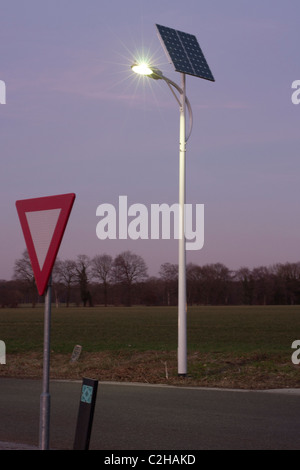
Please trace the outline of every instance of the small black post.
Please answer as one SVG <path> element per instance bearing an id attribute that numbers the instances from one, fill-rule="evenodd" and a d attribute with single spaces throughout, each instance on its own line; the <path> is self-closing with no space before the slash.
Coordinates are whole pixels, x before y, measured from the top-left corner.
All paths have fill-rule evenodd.
<path id="1" fill-rule="evenodd" d="M 81 395 L 79 408 L 77 422 L 75 438 L 74 443 L 73 450 L 89 450 L 89 445 L 92 427 L 94 412 L 96 400 L 98 384 L 97 380 L 87 378 L 83 378 L 83 381 L 81 391 Z"/>

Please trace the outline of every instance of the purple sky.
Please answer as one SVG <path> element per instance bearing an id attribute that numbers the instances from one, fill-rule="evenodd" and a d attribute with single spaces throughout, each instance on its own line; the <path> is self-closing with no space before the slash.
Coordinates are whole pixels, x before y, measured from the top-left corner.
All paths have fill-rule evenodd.
<path id="1" fill-rule="evenodd" d="M 132 240 L 100 241 L 96 236 L 96 207 L 104 202 L 117 205 L 119 195 L 127 195 L 129 204 L 175 203 L 178 199 L 178 162 L 179 116 L 178 106 L 164 82 L 146 79 L 138 81 L 129 68 L 135 58 L 147 54 L 169 78 L 180 84 L 180 76 L 168 62 L 156 33 L 156 23 L 196 35 L 216 80 L 212 83 L 195 77 L 187 76 L 187 94 L 194 110 L 194 128 L 187 147 L 187 203 L 205 203 L 205 241 L 203 250 L 188 252 L 187 260 L 200 264 L 222 262 L 232 269 L 300 260 L 300 107 L 292 104 L 292 82 L 300 79 L 299 52 L 299 23 L 300 5 L 298 0 L 212 0 L 129 0 L 125 1 L 73 0 L 0 0 L 0 79 L 5 81 L 7 89 L 7 105 L 0 105 L 0 207 L 1 221 L 0 242 L 1 250 L 0 279 L 11 279 L 14 261 L 21 256 L 25 246 L 15 206 L 15 200 L 73 192 L 77 197 L 59 254 L 60 259 L 75 258 L 79 254 L 93 255 L 107 253 L 113 256 L 125 250 L 130 250 L 144 257 L 151 274 L 156 275 L 162 262 L 177 263 L 177 241 Z"/>

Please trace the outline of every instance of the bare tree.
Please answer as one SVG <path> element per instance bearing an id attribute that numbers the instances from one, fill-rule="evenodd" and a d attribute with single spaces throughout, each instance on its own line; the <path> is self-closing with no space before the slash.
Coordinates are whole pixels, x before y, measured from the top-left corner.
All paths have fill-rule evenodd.
<path id="1" fill-rule="evenodd" d="M 202 276 L 201 267 L 193 263 L 188 263 L 186 267 L 187 285 L 187 303 L 192 305 L 194 303 L 201 303 L 201 291 L 200 284 L 202 280 Z"/>
<path id="2" fill-rule="evenodd" d="M 253 303 L 254 291 L 254 280 L 252 272 L 248 267 L 241 267 L 235 274 L 235 279 L 240 282 L 242 289 L 243 299 L 243 303 L 246 304 L 252 305 Z"/>
<path id="3" fill-rule="evenodd" d="M 105 254 L 103 255 L 98 255 L 94 257 L 91 261 L 91 268 L 92 276 L 96 279 L 102 281 L 104 292 L 104 305 L 107 306 L 108 294 L 108 287 L 112 271 L 113 264 L 113 260 L 111 256 Z"/>
<path id="4" fill-rule="evenodd" d="M 273 287 L 273 280 L 270 272 L 268 268 L 264 266 L 260 266 L 252 269 L 252 276 L 254 283 L 254 304 L 261 304 L 266 305 L 271 299 Z"/>
<path id="5" fill-rule="evenodd" d="M 37 289 L 34 275 L 31 264 L 30 258 L 27 249 L 23 253 L 22 258 L 15 260 L 13 279 L 21 281 L 24 287 L 26 292 L 31 296 L 32 302 L 32 307 L 35 307 L 37 300 L 38 295 L 37 294 Z"/>
<path id="6" fill-rule="evenodd" d="M 127 305 L 131 307 L 132 297 L 132 288 L 135 283 L 144 281 L 148 277 L 147 268 L 146 264 L 142 257 L 133 253 L 129 251 L 125 251 L 117 256 L 114 261 L 113 265 L 113 269 L 114 277 L 115 281 L 121 283 L 126 286 L 127 294 Z"/>
<path id="7" fill-rule="evenodd" d="M 289 262 L 282 264 L 276 264 L 271 268 L 276 280 L 275 297 L 276 303 L 291 304 L 299 303 L 300 295 L 300 262 L 294 263 L 290 263 Z"/>
<path id="8" fill-rule="evenodd" d="M 172 304 L 172 302 L 171 298 L 177 293 L 178 271 L 178 266 L 177 264 L 173 264 L 166 262 L 161 265 L 159 273 L 160 277 L 162 280 L 164 284 L 166 295 L 166 302 L 168 306 Z"/>
<path id="9" fill-rule="evenodd" d="M 86 255 L 78 255 L 76 262 L 76 277 L 79 285 L 81 298 L 84 308 L 88 303 L 91 307 L 92 301 L 91 294 L 89 290 L 89 280 L 90 273 L 89 269 L 91 262 L 90 258 Z"/>
<path id="10" fill-rule="evenodd" d="M 221 263 L 216 263 L 212 264 L 207 264 L 201 267 L 200 270 L 199 286 L 201 294 L 203 294 L 202 298 L 205 304 L 215 304 L 213 305 L 227 304 L 229 296 L 229 285 L 231 281 L 231 277 L 229 269 Z"/>
<path id="11" fill-rule="evenodd" d="M 66 291 L 66 307 L 69 307 L 71 291 L 72 286 L 76 280 L 76 262 L 72 260 L 66 260 L 62 261 L 57 259 L 54 268 L 57 280 L 62 283 L 65 287 Z"/>

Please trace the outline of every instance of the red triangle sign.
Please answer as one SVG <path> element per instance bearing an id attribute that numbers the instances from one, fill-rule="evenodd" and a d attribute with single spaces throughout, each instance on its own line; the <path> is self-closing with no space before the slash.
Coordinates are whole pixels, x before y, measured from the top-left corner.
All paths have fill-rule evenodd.
<path id="1" fill-rule="evenodd" d="M 36 282 L 39 295 L 43 295 L 46 289 L 47 285 L 64 233 L 75 198 L 75 194 L 71 193 L 67 194 L 16 201 L 16 206 L 27 248 Z"/>

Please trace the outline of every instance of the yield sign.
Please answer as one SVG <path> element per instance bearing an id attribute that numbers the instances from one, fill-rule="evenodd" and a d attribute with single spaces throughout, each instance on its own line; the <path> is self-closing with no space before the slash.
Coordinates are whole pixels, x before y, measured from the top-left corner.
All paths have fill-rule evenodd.
<path id="1" fill-rule="evenodd" d="M 46 289 L 47 285 L 63 236 L 69 217 L 75 198 L 75 194 L 70 194 L 58 195 L 17 201 L 16 206 L 27 248 L 36 282 L 39 295 L 43 295 Z"/>

